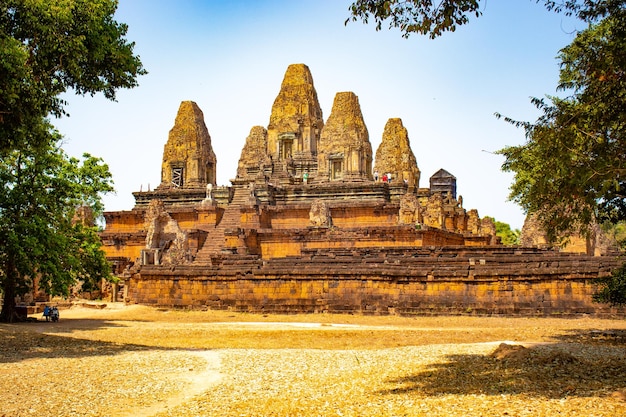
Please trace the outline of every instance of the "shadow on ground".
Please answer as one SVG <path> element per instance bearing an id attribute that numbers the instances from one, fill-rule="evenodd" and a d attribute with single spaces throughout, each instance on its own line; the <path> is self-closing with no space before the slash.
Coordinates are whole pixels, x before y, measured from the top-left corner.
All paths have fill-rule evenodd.
<path id="1" fill-rule="evenodd" d="M 154 350 L 154 346 L 145 346 L 137 344 L 121 344 L 108 342 L 87 340 L 72 337 L 67 334 L 74 330 L 85 329 L 93 329 L 113 327 L 121 327 L 120 324 L 104 320 L 68 320 L 64 322 L 54 323 L 43 322 L 12 324 L 0 324 L 0 363 L 9 363 L 40 358 L 56 358 L 60 357 L 73 358 L 113 355 L 131 351 Z M 62 335 L 55 335 L 54 332 L 65 333 Z"/>
<path id="2" fill-rule="evenodd" d="M 444 395 L 527 395 L 552 399 L 576 396 L 580 397 L 605 396 L 626 388 L 626 334 L 623 330 L 598 332 L 585 330 L 557 337 L 563 341 L 552 344 L 541 344 L 530 347 L 502 344 L 489 355 L 448 355 L 444 363 L 434 363 L 427 370 L 386 382 L 393 387 L 380 392 L 387 395 L 400 394 L 413 392 L 431 396 Z"/>
<path id="3" fill-rule="evenodd" d="M 590 345 L 605 346 L 613 346 L 626 348 L 626 330 L 622 329 L 605 329 L 599 330 L 591 329 L 573 329 L 560 335 L 553 336 L 553 339 L 565 343 L 582 343 Z"/>

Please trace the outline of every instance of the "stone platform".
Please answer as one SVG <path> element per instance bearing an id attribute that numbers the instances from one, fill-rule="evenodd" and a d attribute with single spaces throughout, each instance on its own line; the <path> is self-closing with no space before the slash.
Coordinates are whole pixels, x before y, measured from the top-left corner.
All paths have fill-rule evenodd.
<path id="1" fill-rule="evenodd" d="M 223 309 L 261 313 L 339 313 L 419 315 L 454 314 L 545 316 L 574 316 L 584 314 L 603 316 L 623 315 L 624 311 L 591 302 L 591 296 L 595 290 L 594 279 L 607 274 L 619 263 L 615 257 L 594 257 L 533 249 L 493 247 L 472 248 L 456 247 L 354 249 L 350 250 L 334 249 L 305 251 L 301 256 L 264 260 L 254 256 L 225 256 L 213 258 L 213 266 L 183 265 L 172 267 L 147 266 L 142 268 L 140 279 L 130 279 L 130 300 L 142 304 L 171 307 Z"/>

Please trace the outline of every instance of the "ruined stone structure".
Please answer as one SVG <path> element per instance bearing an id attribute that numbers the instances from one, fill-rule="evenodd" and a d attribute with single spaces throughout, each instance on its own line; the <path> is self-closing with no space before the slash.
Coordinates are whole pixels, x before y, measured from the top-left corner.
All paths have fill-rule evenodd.
<path id="1" fill-rule="evenodd" d="M 403 125 L 401 119 L 397 118 L 390 118 L 386 124 L 384 130 L 381 143 L 376 153 L 375 172 L 380 173 L 377 175 L 391 174 L 392 181 L 399 181 L 406 182 L 411 190 L 419 186 L 420 172 L 414 155 L 410 145 L 407 129 Z"/>
<path id="2" fill-rule="evenodd" d="M 326 124 L 323 129 L 320 137 L 318 153 L 318 170 L 316 178 L 321 182 L 332 181 L 367 181 L 372 179 L 372 150 L 367 129 L 364 122 L 357 96 L 351 92 L 336 93 L 331 113 Z"/>
<path id="3" fill-rule="evenodd" d="M 143 304 L 280 313 L 344 313 L 417 315 L 432 314 L 495 314 L 537 316 L 548 315 L 563 316 L 583 314 L 610 316 L 624 312 L 589 302 L 594 289 L 590 282 L 600 274 L 605 274 L 617 264 L 613 258 L 591 257 L 527 248 L 451 246 L 431 246 L 419 248 L 343 249 L 306 250 L 301 256 L 277 258 L 266 260 L 250 257 L 224 260 L 209 268 L 199 268 L 192 265 L 183 265 L 174 269 L 154 266 L 142 266 L 141 277 L 131 279 L 130 300 Z"/>
<path id="4" fill-rule="evenodd" d="M 564 252 L 583 253 L 599 256 L 614 253 L 618 250 L 618 244 L 608 236 L 606 234 L 597 223 L 591 225 L 588 236 L 584 236 L 577 232 L 570 233 L 560 242 L 550 243 L 548 237 L 541 226 L 537 213 L 527 215 L 522 228 L 520 239 L 523 246 L 535 246 L 548 248 L 553 246 Z"/>
<path id="5" fill-rule="evenodd" d="M 301 177 L 304 172 L 315 172 L 317 168 L 317 149 L 324 124 L 322 112 L 309 68 L 304 65 L 290 65 L 285 74 L 279 93 L 272 106 L 269 124 L 267 128 L 267 147 L 264 152 L 271 162 L 277 164 L 277 169 L 287 175 L 283 179 L 291 177 Z M 242 159 L 246 156 L 242 152 Z"/>
<path id="6" fill-rule="evenodd" d="M 211 138 L 204 122 L 204 116 L 197 104 L 191 101 L 183 101 L 180 106 L 174 126 L 170 131 L 168 140 L 164 148 L 160 189 L 203 187 L 206 183 L 215 184 L 216 172 L 216 158 L 211 145 Z"/>
<path id="7" fill-rule="evenodd" d="M 614 261 L 548 251 L 503 248 L 498 243 L 493 222 L 480 218 L 476 210 L 466 211 L 456 193 L 456 177 L 442 169 L 430 178 L 430 187 L 419 188 L 420 172 L 402 121 L 394 117 L 388 121 L 373 165 L 373 152 L 357 96 L 351 92 L 337 92 L 329 118 L 324 122 L 312 76 L 306 64 L 290 64 L 272 108 L 268 127 L 253 126 L 244 145 L 231 186 L 215 186 L 216 159 L 200 108 L 193 102 L 182 102 L 164 150 L 161 185 L 153 191 L 134 192 L 136 203 L 131 211 L 105 212 L 106 228 L 101 235 L 104 248 L 124 282 L 127 301 L 158 305 L 227 308 L 249 311 L 301 312 L 356 311 L 380 314 L 452 312 L 552 313 L 570 308 L 586 312 L 597 309 L 590 303 L 591 279 L 608 272 Z"/>

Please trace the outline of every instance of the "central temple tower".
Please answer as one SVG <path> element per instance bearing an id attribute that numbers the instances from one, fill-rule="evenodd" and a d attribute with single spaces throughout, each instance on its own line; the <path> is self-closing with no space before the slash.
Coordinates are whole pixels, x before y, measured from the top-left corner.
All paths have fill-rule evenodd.
<path id="1" fill-rule="evenodd" d="M 281 85 L 280 91 L 273 104 L 267 132 L 267 153 L 278 166 L 291 167 L 294 175 L 300 176 L 305 172 L 316 171 L 317 161 L 316 157 L 321 131 L 324 125 L 322 112 L 309 68 L 303 64 L 293 64 L 288 67 Z"/>

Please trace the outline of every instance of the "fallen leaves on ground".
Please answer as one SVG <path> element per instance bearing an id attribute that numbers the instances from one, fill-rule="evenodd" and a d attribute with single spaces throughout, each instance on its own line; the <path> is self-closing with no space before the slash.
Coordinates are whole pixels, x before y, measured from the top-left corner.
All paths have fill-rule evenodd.
<path id="1" fill-rule="evenodd" d="M 626 324 L 621 320 L 524 319 L 457 317 L 435 318 L 372 318 L 369 326 L 367 317 L 322 316 L 301 316 L 302 326 L 291 317 L 255 317 L 233 314 L 162 312 L 121 308 L 93 311 L 76 309 L 63 312 L 60 323 L 30 323 L 0 326 L 0 416 L 243 416 L 609 416 L 626 415 Z"/>

